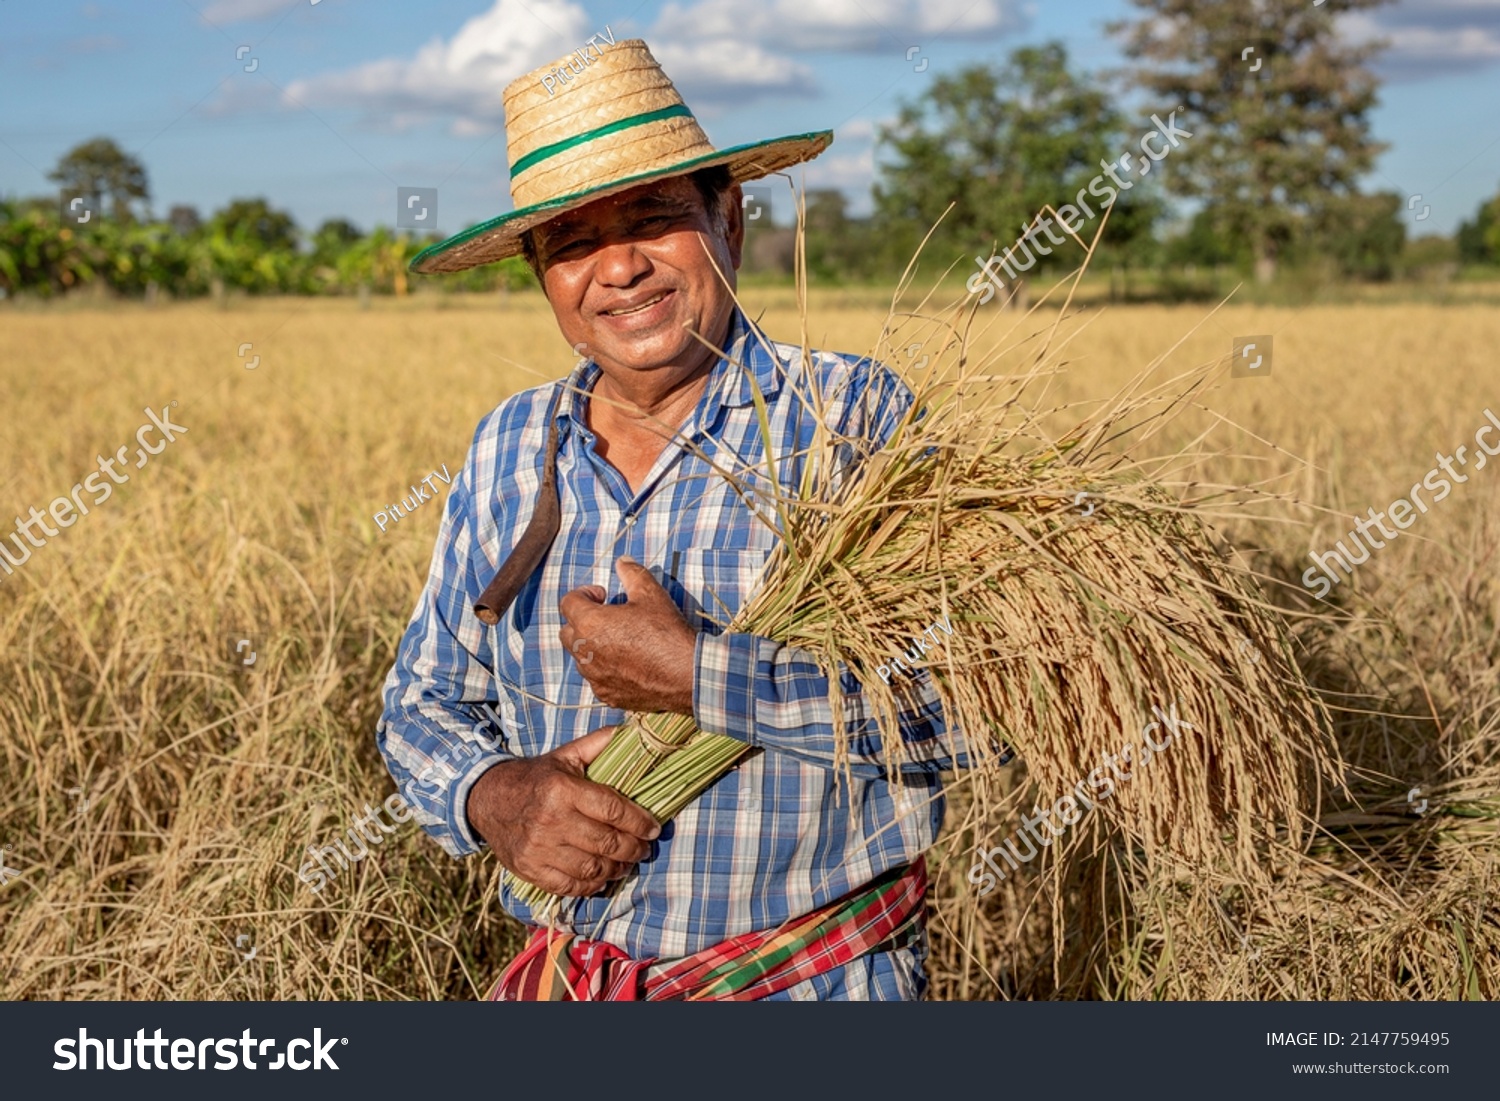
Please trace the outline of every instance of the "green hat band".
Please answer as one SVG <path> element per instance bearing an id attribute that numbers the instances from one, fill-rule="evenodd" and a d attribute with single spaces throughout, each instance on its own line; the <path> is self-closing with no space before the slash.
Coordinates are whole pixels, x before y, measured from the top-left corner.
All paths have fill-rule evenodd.
<path id="1" fill-rule="evenodd" d="M 512 179 L 533 166 L 568 150 L 616 132 L 668 118 L 677 117 L 693 118 L 691 111 L 683 103 L 625 118 L 546 146 L 542 146 L 518 160 L 511 168 Z"/>

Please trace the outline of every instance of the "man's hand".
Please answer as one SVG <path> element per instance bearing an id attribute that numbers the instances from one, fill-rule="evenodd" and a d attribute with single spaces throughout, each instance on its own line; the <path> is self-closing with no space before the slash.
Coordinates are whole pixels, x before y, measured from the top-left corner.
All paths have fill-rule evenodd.
<path id="1" fill-rule="evenodd" d="M 599 586 L 585 586 L 567 593 L 558 604 L 565 622 L 558 635 L 603 704 L 628 710 L 693 714 L 694 654 L 697 634 L 650 572 L 630 557 L 622 556 L 615 564 L 628 600 L 623 604 L 604 604 L 608 594 Z"/>
<path id="2" fill-rule="evenodd" d="M 504 761 L 487 770 L 472 787 L 467 804 L 468 823 L 484 838 L 505 868 L 535 885 L 560 896 L 587 897 L 600 892 L 608 882 L 620 878 L 647 855 L 661 828 L 648 812 L 613 789 L 587 780 L 583 770 L 604 748 L 615 728 L 609 725 L 541 756 Z"/>

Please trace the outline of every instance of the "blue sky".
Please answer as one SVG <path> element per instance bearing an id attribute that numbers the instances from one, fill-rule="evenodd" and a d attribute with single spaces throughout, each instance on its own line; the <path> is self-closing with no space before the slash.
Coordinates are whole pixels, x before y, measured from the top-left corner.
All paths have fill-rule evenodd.
<path id="1" fill-rule="evenodd" d="M 843 187 L 858 212 L 868 209 L 876 126 L 922 92 L 932 75 L 976 62 L 998 60 L 1018 45 L 1060 38 L 1077 68 L 1108 69 L 1124 62 L 1103 23 L 1135 14 L 1126 0 L 656 0 L 608 4 L 570 0 L 115 0 L 3 0 L 0 4 L 0 195 L 19 196 L 53 192 L 45 174 L 68 148 L 93 136 L 109 135 L 145 162 L 157 215 L 182 202 L 206 215 L 232 198 L 262 195 L 310 229 L 327 217 L 346 217 L 363 227 L 394 223 L 396 187 L 439 187 L 439 229 L 449 233 L 509 209 L 501 93 L 508 82 L 577 47 L 596 32 L 646 39 L 718 146 L 831 127 L 835 144 L 806 170 L 807 185 Z M 1423 196 L 1407 214 L 1413 234 L 1450 231 L 1500 186 L 1500 0 L 1403 0 L 1375 11 L 1341 17 L 1343 34 L 1392 40 L 1377 66 L 1385 81 L 1372 127 L 1389 147 L 1366 187 Z"/>

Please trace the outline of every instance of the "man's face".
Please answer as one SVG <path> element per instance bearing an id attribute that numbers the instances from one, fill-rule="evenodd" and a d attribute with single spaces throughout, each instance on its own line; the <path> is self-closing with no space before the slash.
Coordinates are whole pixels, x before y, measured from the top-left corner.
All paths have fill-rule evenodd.
<path id="1" fill-rule="evenodd" d="M 733 305 L 730 293 L 740 261 L 744 230 L 738 185 L 731 189 L 732 204 L 726 203 L 726 231 L 716 232 L 697 188 L 688 177 L 672 177 L 602 199 L 538 227 L 535 233 L 545 292 L 563 334 L 570 344 L 608 370 L 639 372 L 668 366 L 692 368 L 713 357 L 686 328 L 718 341 Z M 730 286 L 726 287 L 714 267 L 716 263 Z"/>

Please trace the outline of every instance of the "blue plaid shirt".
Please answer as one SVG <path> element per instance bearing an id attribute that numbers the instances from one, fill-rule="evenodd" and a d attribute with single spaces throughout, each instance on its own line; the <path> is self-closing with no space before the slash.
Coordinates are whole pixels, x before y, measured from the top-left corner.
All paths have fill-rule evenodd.
<path id="1" fill-rule="evenodd" d="M 795 495 L 811 453 L 816 413 L 809 391 L 817 387 L 826 424 L 849 439 L 830 458 L 835 483 L 860 457 L 884 444 L 914 398 L 890 371 L 866 358 L 812 352 L 812 379 L 799 367 L 800 347 L 773 344 L 736 309 L 726 347 L 679 439 L 668 443 L 637 492 L 595 451 L 596 437 L 586 424 L 587 394 L 602 372 L 590 359 L 576 366 L 558 400 L 560 533 L 497 627 L 487 628 L 473 614 L 474 601 L 525 530 L 540 489 L 549 404 L 562 386 L 552 383 L 516 394 L 483 419 L 449 494 L 427 581 L 386 682 L 377 744 L 419 822 L 451 855 L 473 854 L 484 844 L 468 827 L 465 802 L 476 779 L 496 762 L 545 753 L 602 726 L 622 722 L 626 712 L 601 704 L 560 640 L 559 598 L 572 589 L 595 583 L 623 602 L 614 560 L 629 553 L 656 576 L 696 628 L 694 714 L 698 727 L 761 747 L 665 826 L 651 853 L 613 896 L 580 900 L 562 921 L 587 937 L 611 941 L 635 957 L 671 959 L 811 911 L 923 853 L 936 839 L 944 812 L 939 771 L 951 766 L 940 705 L 925 674 L 918 673 L 902 725 L 906 759 L 894 785 L 887 779 L 883 746 L 859 684 L 841 667 L 842 721 L 852 738 L 850 785 L 834 762 L 834 725 L 826 677 L 810 653 L 750 634 L 724 632 L 727 621 L 751 595 L 778 537 L 763 520 L 775 518 L 763 496 L 746 499 L 713 469 L 715 465 L 763 487 L 771 483 L 752 393 L 758 385 L 768 407 L 775 473 L 784 493 Z M 790 998 L 912 998 L 926 985 L 918 949 L 874 954 L 791 989 Z M 507 888 L 501 905 L 524 922 L 533 915 Z"/>

